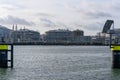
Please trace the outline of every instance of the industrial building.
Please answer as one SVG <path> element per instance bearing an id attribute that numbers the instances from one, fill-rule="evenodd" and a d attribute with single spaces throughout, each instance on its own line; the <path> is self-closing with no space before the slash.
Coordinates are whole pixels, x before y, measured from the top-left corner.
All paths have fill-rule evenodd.
<path id="1" fill-rule="evenodd" d="M 89 36 L 84 36 L 84 31 L 80 30 L 73 30 L 75 31 L 65 30 L 59 29 L 57 30 L 53 30 L 47 31 L 45 35 L 44 34 L 44 39 L 45 43 L 54 43 L 52 44 L 57 43 L 61 43 L 70 44 L 68 43 L 73 44 L 90 44 L 91 42 L 91 37 Z"/>
<path id="2" fill-rule="evenodd" d="M 24 28 L 24 29 L 17 30 L 17 26 L 15 30 L 13 26 L 13 30 L 11 32 L 11 42 L 14 43 L 31 43 L 40 42 L 41 38 L 40 40 L 40 33 L 36 31 L 30 30 Z"/>
<path id="3" fill-rule="evenodd" d="M 68 30 L 59 29 L 57 30 L 53 30 L 47 31 L 45 35 L 44 36 L 44 41 L 47 43 L 68 43 L 72 42 L 72 35 L 73 35 L 72 31 Z"/>

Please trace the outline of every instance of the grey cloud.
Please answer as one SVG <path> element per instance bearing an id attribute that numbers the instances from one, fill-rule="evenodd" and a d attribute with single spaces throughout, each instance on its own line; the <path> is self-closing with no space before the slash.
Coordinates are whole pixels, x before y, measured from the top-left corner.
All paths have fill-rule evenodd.
<path id="1" fill-rule="evenodd" d="M 47 27 L 60 28 L 69 28 L 66 26 L 67 25 L 63 23 L 58 21 L 54 21 L 46 18 L 41 18 L 40 21 L 45 25 L 43 26 Z"/>
<path id="2" fill-rule="evenodd" d="M 6 10 L 21 10 L 26 9 L 26 7 L 22 5 L 13 4 L 7 3 L 2 3 L 4 4 L 0 4 L 0 7 Z"/>
<path id="3" fill-rule="evenodd" d="M 76 24 L 74 25 L 76 26 L 86 30 L 93 31 L 98 31 L 102 30 L 103 26 L 103 24 L 99 22 L 97 22 L 95 23 L 86 25 Z"/>
<path id="4" fill-rule="evenodd" d="M 45 13 L 37 13 L 36 16 L 40 16 L 47 17 L 53 17 L 53 15 Z"/>
<path id="5" fill-rule="evenodd" d="M 0 23 L 5 24 L 15 24 L 26 25 L 30 25 L 28 26 L 33 25 L 35 24 L 33 22 L 29 22 L 24 19 L 12 16 L 8 15 L 10 16 L 8 16 L 4 18 L 0 18 Z"/>
<path id="6" fill-rule="evenodd" d="M 96 24 L 93 25 L 93 24 L 89 25 L 86 25 L 84 28 L 91 31 L 100 31 L 101 30 L 102 32 L 102 27 L 100 25 Z"/>
<path id="7" fill-rule="evenodd" d="M 88 13 L 84 13 L 88 16 L 94 18 L 99 18 L 108 17 L 112 17 L 112 15 L 108 13 L 104 12 L 86 12 Z"/>
<path id="8" fill-rule="evenodd" d="M 54 22 L 50 20 L 45 18 L 41 18 L 40 21 L 42 21 L 43 24 L 47 27 L 55 27 L 56 26 L 55 22 Z"/>
<path id="9" fill-rule="evenodd" d="M 63 27 L 64 28 L 69 29 L 69 27 L 67 27 L 67 25 L 61 22 L 57 22 L 57 26 L 59 27 Z"/>
<path id="10" fill-rule="evenodd" d="M 2 8 L 8 10 L 13 10 L 20 9 L 20 7 L 14 5 L 10 5 L 4 4 L 6 5 L 1 5 Z"/>
<path id="11" fill-rule="evenodd" d="M 120 9 L 120 3 L 117 4 L 112 7 L 113 10 L 119 11 Z"/>
<path id="12" fill-rule="evenodd" d="M 69 7 L 76 12 L 77 12 L 91 18 L 96 18 L 94 19 L 98 18 L 109 17 L 114 17 L 110 14 L 113 12 L 110 13 L 104 10 L 101 10 L 100 8 L 100 11 L 98 6 L 98 9 L 93 11 L 92 9 L 92 11 L 88 9 L 89 10 L 85 10 L 75 6 L 71 6 L 73 7 Z"/>

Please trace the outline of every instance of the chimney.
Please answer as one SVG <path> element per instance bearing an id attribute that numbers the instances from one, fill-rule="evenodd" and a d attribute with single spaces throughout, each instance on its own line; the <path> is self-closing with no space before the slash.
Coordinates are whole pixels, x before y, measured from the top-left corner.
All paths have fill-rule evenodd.
<path id="1" fill-rule="evenodd" d="M 12 29 L 14 32 L 14 23 Z"/>
<path id="2" fill-rule="evenodd" d="M 17 32 L 17 25 L 16 23 L 15 29 Z"/>

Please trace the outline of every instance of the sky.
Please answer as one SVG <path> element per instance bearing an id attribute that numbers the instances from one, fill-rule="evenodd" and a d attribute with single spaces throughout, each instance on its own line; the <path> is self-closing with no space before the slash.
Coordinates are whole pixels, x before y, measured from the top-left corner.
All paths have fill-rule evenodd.
<path id="1" fill-rule="evenodd" d="M 38 31 L 42 34 L 49 30 L 58 29 L 65 29 L 74 30 L 79 29 L 84 31 L 85 35 L 96 35 L 97 32 L 101 32 L 105 23 L 106 19 L 110 19 L 114 20 L 115 24 L 115 28 L 119 28 L 120 22 L 120 0 L 0 0 L 0 25 L 6 26 L 8 28 L 12 29 L 13 24 L 17 24 L 18 28 L 18 29 L 25 28 L 23 27 L 30 29 L 37 31 Z"/>

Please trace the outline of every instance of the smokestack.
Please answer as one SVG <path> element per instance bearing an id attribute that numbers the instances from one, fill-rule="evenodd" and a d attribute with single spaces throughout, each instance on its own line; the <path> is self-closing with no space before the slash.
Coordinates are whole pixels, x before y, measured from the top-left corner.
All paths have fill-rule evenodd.
<path id="1" fill-rule="evenodd" d="M 17 32 L 17 25 L 16 23 L 15 29 Z"/>
<path id="2" fill-rule="evenodd" d="M 14 23 L 12 29 L 14 32 Z"/>
<path id="3" fill-rule="evenodd" d="M 25 31 L 25 27 L 24 25 L 24 29 Z"/>

